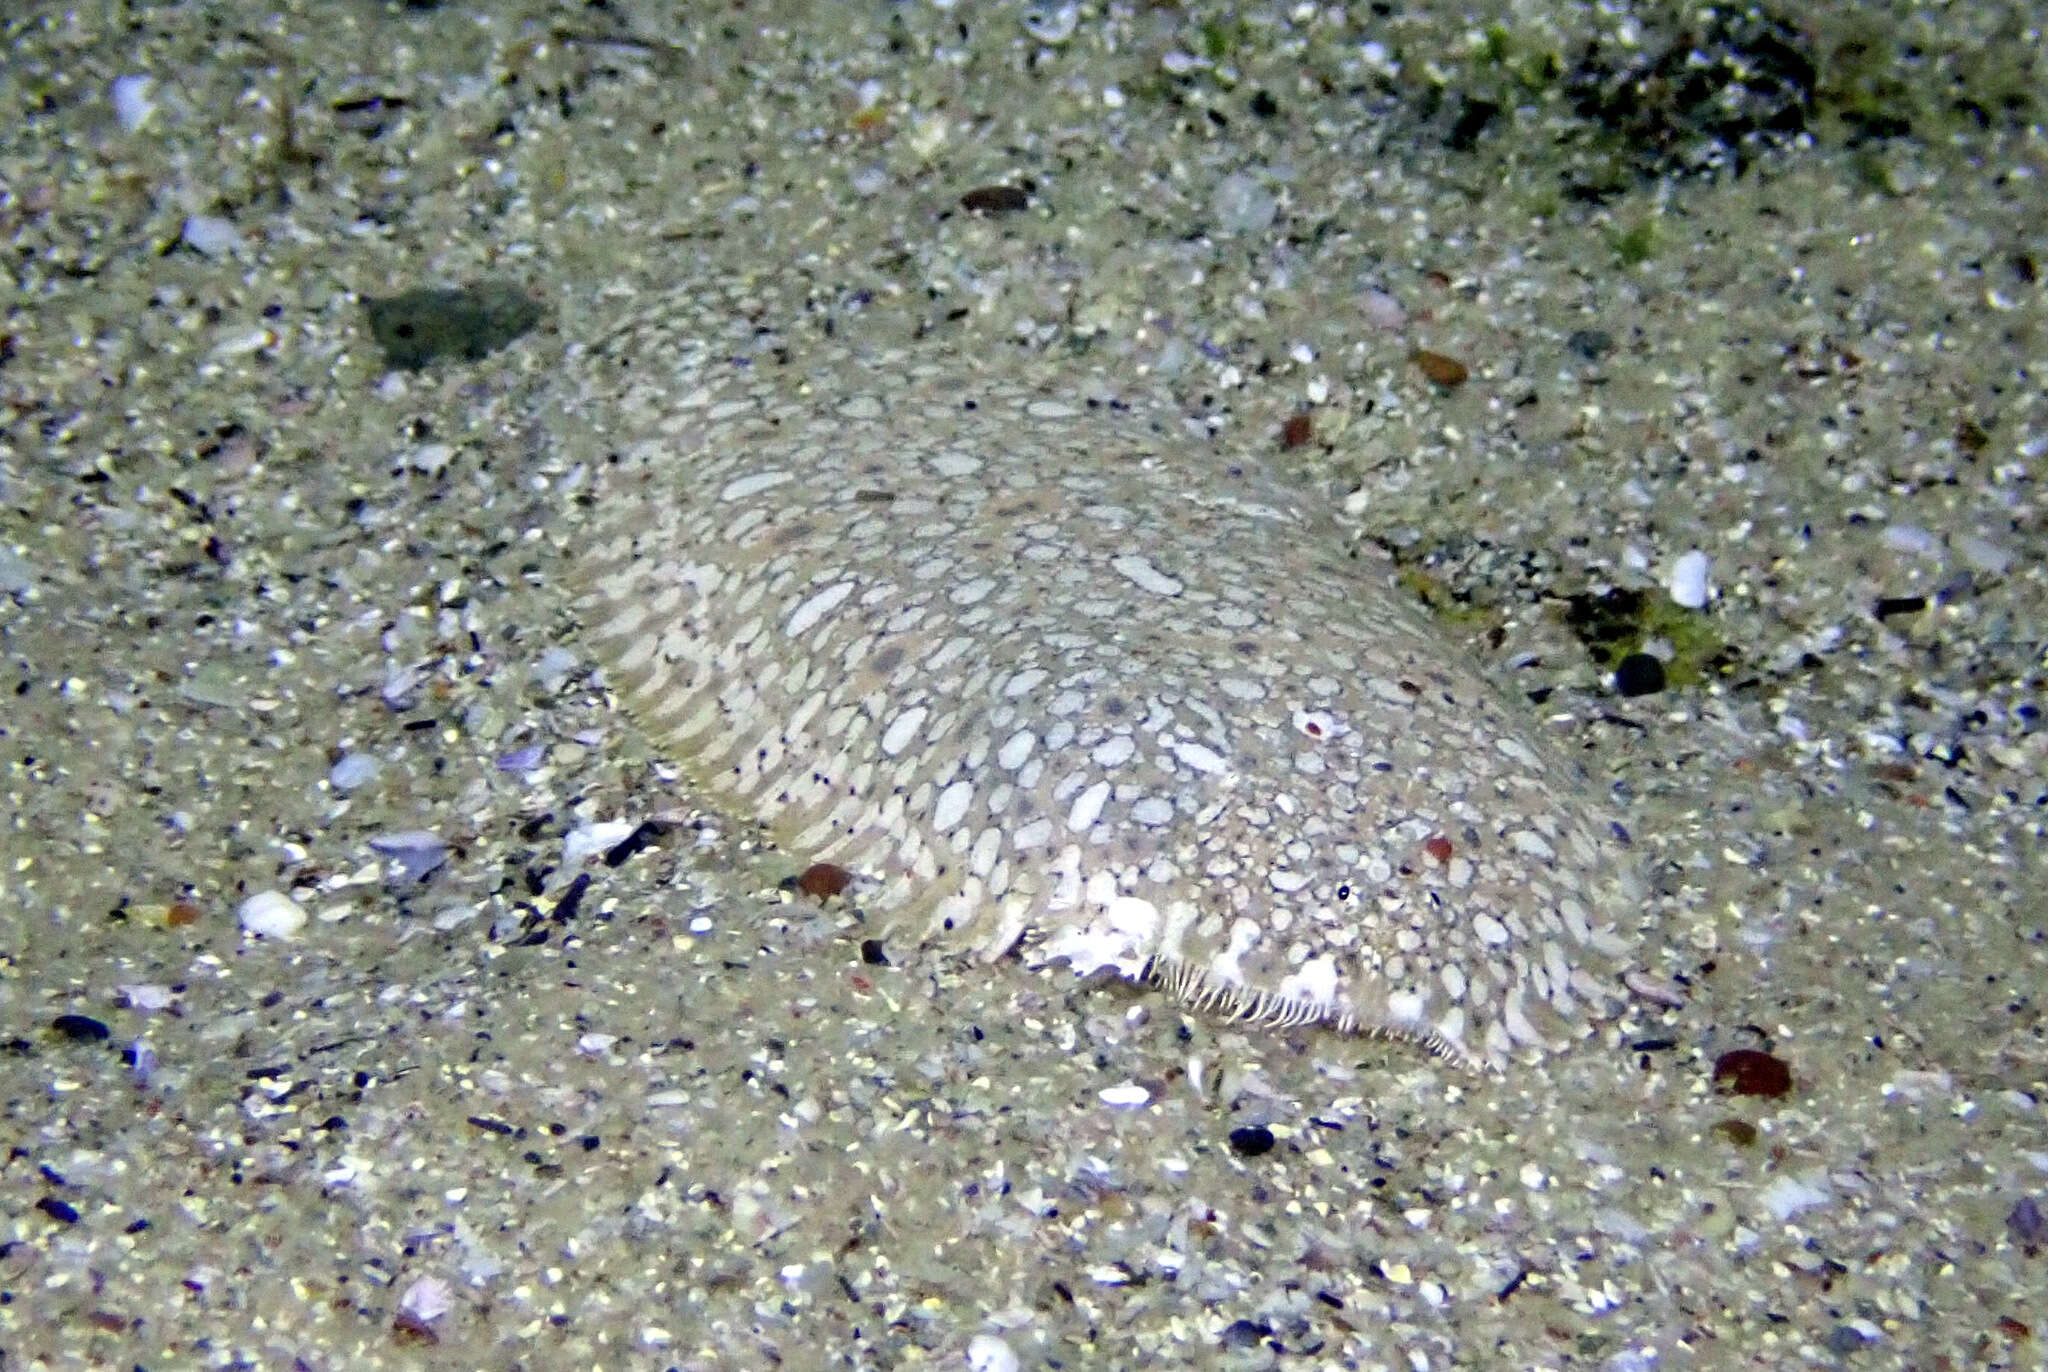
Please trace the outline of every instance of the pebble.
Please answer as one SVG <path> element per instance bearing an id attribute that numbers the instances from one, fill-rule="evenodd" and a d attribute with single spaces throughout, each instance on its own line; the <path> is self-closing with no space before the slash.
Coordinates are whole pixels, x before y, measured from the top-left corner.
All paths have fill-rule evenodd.
<path id="1" fill-rule="evenodd" d="M 286 940 L 294 939 L 306 925 L 308 917 L 304 909 L 283 893 L 275 890 L 266 890 L 250 896 L 241 902 L 237 909 L 238 923 L 245 932 L 264 937 Z"/>
<path id="2" fill-rule="evenodd" d="M 380 772 L 380 764 L 374 756 L 352 751 L 336 761 L 330 769 L 328 780 L 333 789 L 346 793 L 358 789 L 374 780 Z"/>
<path id="3" fill-rule="evenodd" d="M 181 239 L 188 246 L 207 258 L 220 258 L 237 252 L 245 246 L 244 236 L 226 219 L 214 216 L 195 215 L 187 218 L 182 225 Z"/>
<path id="4" fill-rule="evenodd" d="M 970 1372 L 1016 1372 L 1020 1365 L 1018 1356 L 1003 1339 L 994 1334 L 977 1334 L 970 1340 L 966 1353 L 966 1361 Z"/>
<path id="5" fill-rule="evenodd" d="M 1228 1141 L 1231 1151 L 1240 1157 L 1255 1157 L 1264 1155 L 1274 1148 L 1276 1139 L 1269 1127 L 1262 1125 L 1249 1125 L 1230 1130 Z"/>
<path id="6" fill-rule="evenodd" d="M 1710 596 L 1709 579 L 1711 562 L 1707 554 L 1698 550 L 1691 550 L 1683 554 L 1673 562 L 1668 583 L 1668 591 L 1672 600 L 1684 608 L 1699 609 L 1706 605 Z"/>
<path id="7" fill-rule="evenodd" d="M 57 1015 L 51 1022 L 51 1029 L 61 1036 L 76 1042 L 97 1042 L 106 1040 L 111 1032 L 109 1026 L 94 1017 L 72 1013 Z"/>
<path id="8" fill-rule="evenodd" d="M 144 125 L 157 107 L 151 98 L 152 79 L 136 73 L 116 77 L 110 85 L 109 95 L 117 120 L 124 132 L 134 133 Z"/>
<path id="9" fill-rule="evenodd" d="M 564 837 L 562 862 L 565 868 L 574 868 L 608 852 L 634 833 L 639 826 L 633 821 L 619 820 L 587 823 L 570 830 Z"/>
<path id="10" fill-rule="evenodd" d="M 1361 295 L 1361 310 L 1367 321 L 1380 330 L 1390 332 L 1397 331 L 1405 327 L 1408 321 L 1408 312 L 1398 299 L 1383 289 L 1369 288 Z"/>
<path id="11" fill-rule="evenodd" d="M 1277 199 L 1252 175 L 1240 172 L 1225 176 L 1218 184 L 1212 197 L 1211 209 L 1221 229 L 1227 232 L 1242 234 L 1260 233 L 1271 227 L 1277 215 Z"/>
<path id="12" fill-rule="evenodd" d="M 448 842 L 433 831 L 412 830 L 386 832 L 370 836 L 367 841 L 372 850 L 392 860 L 396 874 L 408 880 L 421 881 L 445 863 L 448 855 Z"/>
<path id="13" fill-rule="evenodd" d="M 1638 652 L 1625 655 L 1616 666 L 1613 676 L 1613 683 L 1617 693 L 1625 697 L 1637 697 L 1661 692 L 1666 687 L 1666 672 L 1663 662 L 1653 654 Z"/>

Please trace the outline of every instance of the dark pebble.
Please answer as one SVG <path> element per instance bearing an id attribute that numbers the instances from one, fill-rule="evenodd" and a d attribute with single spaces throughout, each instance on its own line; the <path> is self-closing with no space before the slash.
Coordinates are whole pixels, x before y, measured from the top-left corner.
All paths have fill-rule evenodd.
<path id="1" fill-rule="evenodd" d="M 1838 1355 L 1853 1353 L 1865 1347 L 1871 1340 L 1860 1331 L 1849 1325 L 1838 1325 L 1831 1332 L 1828 1339 L 1829 1350 Z"/>
<path id="2" fill-rule="evenodd" d="M 92 1017 L 78 1014 L 63 1014 L 54 1018 L 51 1023 L 51 1030 L 75 1042 L 100 1042 L 109 1038 L 111 1032 L 108 1025 Z"/>
<path id="3" fill-rule="evenodd" d="M 2006 1217 L 2006 1225 L 2011 1236 L 2031 1253 L 2048 1244 L 2048 1219 L 2034 1199 L 2029 1195 L 2015 1203 Z"/>
<path id="4" fill-rule="evenodd" d="M 864 964 L 876 966 L 890 966 L 883 944 L 879 939 L 863 939 L 860 944 L 860 955 Z"/>
<path id="5" fill-rule="evenodd" d="M 1791 1090 L 1793 1081 L 1789 1064 L 1762 1050 L 1739 1049 L 1722 1054 L 1715 1062 L 1711 1081 L 1718 1087 L 1725 1087 L 1734 1094 L 1774 1098 L 1783 1096 Z"/>
<path id="6" fill-rule="evenodd" d="M 1606 331 L 1598 329 L 1582 329 L 1572 332 L 1565 342 L 1569 349 L 1588 361 L 1597 361 L 1613 349 L 1614 343 L 1612 335 Z"/>
<path id="7" fill-rule="evenodd" d="M 1219 1336 L 1219 1343 L 1223 1348 L 1240 1350 L 1255 1348 L 1271 1336 L 1271 1328 L 1266 1323 L 1240 1318 L 1225 1328 Z"/>
<path id="8" fill-rule="evenodd" d="M 963 194 L 960 199 L 962 207 L 972 213 L 995 215 L 1020 212 L 1028 208 L 1030 202 L 1028 193 L 1021 188 L 1005 185 L 993 185 L 975 188 Z"/>
<path id="9" fill-rule="evenodd" d="M 1276 1143 L 1271 1130 L 1261 1124 L 1237 1128 L 1231 1131 L 1228 1137 L 1229 1145 L 1233 1152 L 1242 1157 L 1255 1157 L 1270 1152 Z"/>
<path id="10" fill-rule="evenodd" d="M 1741 1148 L 1755 1146 L 1760 1133 L 1756 1126 L 1746 1121 L 1731 1118 L 1718 1121 L 1712 1128 L 1712 1132 Z"/>
<path id="11" fill-rule="evenodd" d="M 553 907 L 552 916 L 557 922 L 566 923 L 574 919 L 591 884 L 592 876 L 586 872 L 578 875 L 568 889 Z"/>
<path id="12" fill-rule="evenodd" d="M 1918 614 L 1926 608 L 1927 602 L 1925 597 L 1920 595 L 1909 595 L 1905 596 L 1891 596 L 1880 598 L 1874 608 L 1874 616 L 1881 621 L 1895 616 Z"/>
<path id="13" fill-rule="evenodd" d="M 43 1197 L 37 1201 L 36 1208 L 51 1219 L 68 1225 L 77 1223 L 80 1216 L 74 1207 L 62 1200 L 54 1197 Z"/>
<path id="14" fill-rule="evenodd" d="M 1626 655 L 1616 666 L 1613 676 L 1615 690 L 1624 697 L 1637 697 L 1659 693 L 1666 688 L 1666 674 L 1663 662 L 1652 654 L 1638 652 Z"/>

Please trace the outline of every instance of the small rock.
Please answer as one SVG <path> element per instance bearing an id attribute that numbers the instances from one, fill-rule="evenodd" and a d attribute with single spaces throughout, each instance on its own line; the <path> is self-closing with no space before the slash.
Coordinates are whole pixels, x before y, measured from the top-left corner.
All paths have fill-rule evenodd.
<path id="1" fill-rule="evenodd" d="M 1628 698 L 1660 693 L 1666 687 L 1666 674 L 1663 662 L 1652 654 L 1638 652 L 1626 655 L 1616 666 L 1613 676 L 1614 686 L 1618 694 Z"/>
<path id="2" fill-rule="evenodd" d="M 574 868 L 588 861 L 591 857 L 601 855 L 628 838 L 638 826 L 633 822 L 621 820 L 583 824 L 570 831 L 564 838 L 563 862 L 564 868 Z"/>
<path id="3" fill-rule="evenodd" d="M 1232 173 L 1219 183 L 1212 198 L 1211 210 L 1222 229 L 1236 233 L 1262 233 L 1271 226 L 1277 214 L 1277 199 L 1252 176 L 1244 173 Z"/>
<path id="4" fill-rule="evenodd" d="M 1228 1136 L 1229 1145 L 1233 1153 L 1243 1157 L 1255 1157 L 1270 1152 L 1275 1145 L 1276 1140 L 1270 1129 L 1263 1125 L 1252 1125 L 1233 1129 Z"/>
<path id="5" fill-rule="evenodd" d="M 181 232 L 181 242 L 207 258 L 217 258 L 230 255 L 244 247 L 244 238 L 229 220 L 215 216 L 190 216 L 184 222 Z"/>
<path id="6" fill-rule="evenodd" d="M 94 1017 L 78 1014 L 60 1014 L 51 1021 L 52 1031 L 74 1042 L 98 1042 L 106 1040 L 110 1035 L 110 1027 Z"/>
<path id="7" fill-rule="evenodd" d="M 303 908 L 280 891 L 267 890 L 248 897 L 238 906 L 237 915 L 239 926 L 250 934 L 284 940 L 294 939 L 307 923 L 307 915 Z"/>
<path id="8" fill-rule="evenodd" d="M 1361 297 L 1361 309 L 1367 321 L 1383 331 L 1396 331 L 1406 326 L 1408 319 L 1407 310 L 1395 296 L 1384 290 L 1373 288 L 1365 291 Z"/>
<path id="9" fill-rule="evenodd" d="M 115 78 L 110 87 L 110 99 L 117 119 L 124 132 L 133 133 L 140 129 L 157 107 L 149 97 L 153 81 L 147 76 L 130 74 Z"/>
<path id="10" fill-rule="evenodd" d="M 355 790 L 374 780 L 379 773 L 380 765 L 376 758 L 368 754 L 351 752 L 334 763 L 329 772 L 329 783 L 336 791 L 347 792 Z"/>
<path id="11" fill-rule="evenodd" d="M 1704 607 L 1710 596 L 1709 577 L 1711 563 L 1707 553 L 1694 549 L 1680 556 L 1672 566 L 1667 589 L 1673 601 L 1684 608 L 1697 609 Z"/>
<path id="12" fill-rule="evenodd" d="M 970 1340 L 966 1352 L 966 1361 L 971 1372 L 1017 1372 L 1019 1360 L 1016 1354 L 1002 1338 L 989 1334 L 979 1334 Z"/>
<path id="13" fill-rule="evenodd" d="M 1410 356 L 1413 362 L 1432 384 L 1448 389 L 1463 385 L 1469 379 L 1469 368 L 1456 358 L 1426 349 L 1418 349 Z"/>

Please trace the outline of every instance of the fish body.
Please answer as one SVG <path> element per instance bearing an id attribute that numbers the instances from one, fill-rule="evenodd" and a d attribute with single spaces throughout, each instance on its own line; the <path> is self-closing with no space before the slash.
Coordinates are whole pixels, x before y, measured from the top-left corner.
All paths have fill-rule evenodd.
<path id="1" fill-rule="evenodd" d="M 1639 900 L 1626 834 L 1600 811 L 1585 776 L 1430 623 L 1377 551 L 1351 548 L 1314 499 L 1267 474 L 1250 455 L 1194 433 L 1168 400 L 1024 368 L 983 367 L 920 344 L 803 343 L 721 319 L 705 301 L 619 332 L 576 363 L 577 407 L 602 418 L 599 514 L 578 561 L 579 613 L 612 687 L 659 746 L 722 805 L 762 824 L 798 863 L 833 862 L 859 875 L 863 909 L 885 927 L 996 958 L 1023 943 L 1032 959 L 1153 981 L 1182 1002 L 1230 1019 L 1406 1038 L 1465 1066 L 1494 1067 L 1569 1043 L 1617 1000 Z"/>

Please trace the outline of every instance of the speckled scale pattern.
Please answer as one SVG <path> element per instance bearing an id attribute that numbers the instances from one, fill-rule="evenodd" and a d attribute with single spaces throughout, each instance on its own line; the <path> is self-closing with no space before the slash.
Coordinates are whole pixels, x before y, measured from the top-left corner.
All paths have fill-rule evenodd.
<path id="1" fill-rule="evenodd" d="M 1152 979 L 1183 1001 L 1232 1018 L 1402 1037 L 1467 1066 L 1500 1066 L 1580 1037 L 1619 990 L 1637 898 L 1625 835 L 1597 810 L 1584 778 L 1433 629 L 1376 552 L 1353 552 L 1309 498 L 1265 476 L 1256 457 L 1193 431 L 1168 401 L 1038 366 L 983 367 L 928 344 L 786 337 L 757 327 L 758 302 L 675 300 L 579 356 L 564 407 L 597 429 L 599 514 L 579 556 L 580 617 L 618 695 L 690 779 L 771 832 L 796 862 L 833 861 L 858 873 L 857 901 L 885 927 L 999 956 L 1023 941 L 1030 958 Z"/>

